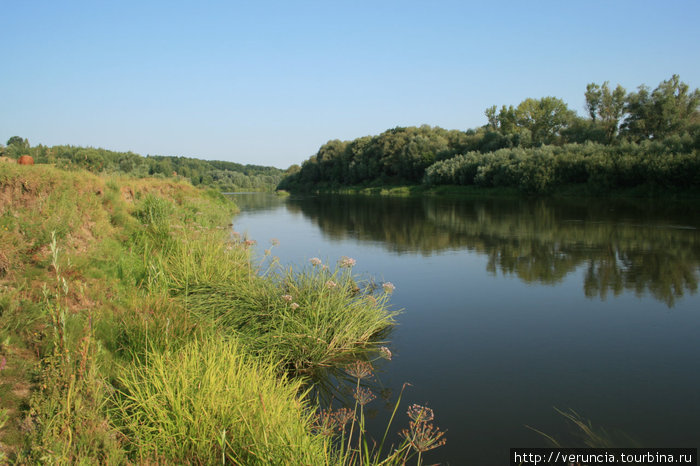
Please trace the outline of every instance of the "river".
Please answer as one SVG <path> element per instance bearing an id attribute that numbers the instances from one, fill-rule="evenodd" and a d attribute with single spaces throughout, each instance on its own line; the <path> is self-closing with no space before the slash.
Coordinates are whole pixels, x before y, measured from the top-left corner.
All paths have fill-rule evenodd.
<path id="1" fill-rule="evenodd" d="M 370 430 L 380 435 L 403 384 L 408 382 L 390 441 L 399 442 L 397 431 L 407 425 L 406 406 L 415 403 L 428 406 L 435 411 L 435 424 L 446 432 L 447 444 L 426 454 L 427 464 L 507 464 L 509 447 L 549 446 L 542 431 L 568 445 L 585 446 L 574 424 L 554 409 L 571 414 L 571 409 L 615 446 L 700 447 L 700 298 L 697 293 L 700 270 L 700 211 L 697 204 L 640 201 L 407 198 L 340 196 L 279 197 L 269 194 L 234 194 L 241 213 L 234 218 L 234 229 L 257 241 L 260 256 L 273 238 L 280 242 L 271 251 L 284 265 L 305 264 L 315 256 L 333 265 L 343 255 L 357 260 L 354 273 L 395 284 L 391 305 L 403 311 L 389 337 L 393 360 L 378 363 L 375 385 L 380 397 L 370 404 Z"/>

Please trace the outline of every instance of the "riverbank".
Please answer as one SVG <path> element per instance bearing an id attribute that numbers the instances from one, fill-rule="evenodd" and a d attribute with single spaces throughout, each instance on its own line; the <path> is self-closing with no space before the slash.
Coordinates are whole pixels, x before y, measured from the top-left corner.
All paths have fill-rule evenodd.
<path id="1" fill-rule="evenodd" d="M 404 185 L 369 186 L 365 185 L 341 186 L 323 185 L 292 190 L 291 194 L 343 194 L 377 196 L 415 197 L 426 196 L 460 197 L 467 198 L 550 198 L 573 199 L 585 198 L 598 199 L 643 199 L 689 201 L 700 201 L 700 186 L 688 189 L 662 189 L 654 185 L 642 185 L 629 188 L 608 189 L 604 190 L 592 187 L 586 184 L 577 184 L 561 186 L 546 194 L 531 194 L 523 193 L 516 188 L 508 187 L 490 187 L 447 185 L 434 186 L 424 185 Z"/>
<path id="2" fill-rule="evenodd" d="M 229 223 L 237 208 L 218 192 L 199 190 L 186 183 L 170 180 L 99 176 L 79 170 L 66 171 L 45 165 L 27 167 L 7 165 L 0 174 L 0 371 L 0 458 L 14 463 L 151 463 L 173 462 L 255 464 L 363 464 L 363 403 L 347 414 L 341 430 L 339 413 L 320 410 L 316 402 L 307 398 L 310 375 L 328 368 L 343 368 L 359 360 L 356 399 L 362 394 L 359 379 L 372 369 L 369 360 L 378 356 L 382 337 L 393 324 L 396 313 L 389 308 L 390 287 L 362 281 L 352 274 L 353 261 L 347 257 L 335 266 L 317 263 L 295 270 L 277 270 L 272 252 L 277 242 L 271 239 L 263 262 L 255 263 L 251 250 L 256 241 L 231 233 Z M 412 454 L 410 437 L 405 437 L 395 461 Z M 381 448 L 373 453 L 372 464 L 382 453 Z"/>

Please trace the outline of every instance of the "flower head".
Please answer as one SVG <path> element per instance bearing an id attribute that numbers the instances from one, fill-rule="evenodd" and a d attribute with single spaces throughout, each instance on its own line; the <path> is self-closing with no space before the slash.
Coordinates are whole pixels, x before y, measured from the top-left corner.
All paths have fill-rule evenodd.
<path id="1" fill-rule="evenodd" d="M 252 246 L 256 244 L 256 241 L 254 240 L 245 240 L 244 243 L 245 246 L 248 247 Z"/>
<path id="2" fill-rule="evenodd" d="M 395 286 L 390 282 L 384 282 L 382 286 L 385 293 L 389 294 L 393 292 L 395 290 Z"/>
<path id="3" fill-rule="evenodd" d="M 292 310 L 295 310 L 299 308 L 301 306 L 298 303 L 294 302 L 290 304 L 290 306 Z"/>
<path id="4" fill-rule="evenodd" d="M 392 358 L 392 353 L 387 347 L 383 346 L 379 348 L 380 356 L 384 358 L 384 359 L 391 360 Z"/>
<path id="5" fill-rule="evenodd" d="M 421 406 L 417 404 L 413 404 L 408 408 L 407 413 L 410 418 L 416 423 L 427 422 L 434 420 L 434 414 L 433 410 L 427 407 Z"/>
<path id="6" fill-rule="evenodd" d="M 356 264 L 356 260 L 345 256 L 344 256 L 340 259 L 339 263 L 339 267 L 342 268 L 351 268 Z"/>
<path id="7" fill-rule="evenodd" d="M 346 424 L 354 418 L 354 412 L 347 408 L 341 408 L 335 411 L 330 408 L 326 410 L 321 410 L 316 414 L 313 425 L 315 431 L 322 435 L 328 436 L 332 436 L 336 430 L 339 430 L 344 428 Z"/>
<path id="8" fill-rule="evenodd" d="M 340 427 L 342 428 L 349 422 L 354 418 L 354 413 L 351 409 L 345 408 L 341 408 L 335 411 L 335 416 Z"/>
<path id="9" fill-rule="evenodd" d="M 355 389 L 353 395 L 357 402 L 362 406 L 363 406 L 375 399 L 376 395 L 369 389 L 364 387 L 360 387 Z"/>
<path id="10" fill-rule="evenodd" d="M 325 287 L 331 288 L 331 289 L 336 287 L 337 285 L 337 283 L 331 280 L 328 280 L 325 285 L 327 286 Z"/>
<path id="11" fill-rule="evenodd" d="M 403 429 L 400 434 L 403 437 L 408 441 L 412 448 L 418 452 L 425 452 L 440 447 L 446 443 L 446 439 L 442 437 L 445 435 L 439 428 L 425 422 L 409 422 L 410 429 Z"/>
<path id="12" fill-rule="evenodd" d="M 270 241 L 272 245 L 272 246 L 276 246 L 279 245 L 279 240 L 274 238 L 270 240 Z"/>
<path id="13" fill-rule="evenodd" d="M 357 360 L 345 367 L 345 372 L 357 379 L 362 379 L 371 377 L 373 372 L 373 368 L 370 362 Z"/>
<path id="14" fill-rule="evenodd" d="M 322 263 L 321 259 L 317 258 L 318 257 L 314 257 L 309 260 L 312 265 L 315 266 L 321 265 Z"/>
<path id="15" fill-rule="evenodd" d="M 293 299 L 293 297 L 291 295 L 287 294 L 281 296 L 282 299 L 287 302 L 291 302 Z"/>
<path id="16" fill-rule="evenodd" d="M 331 409 L 326 410 L 324 409 L 319 412 L 316 416 L 314 420 L 313 426 L 317 433 L 326 436 L 332 436 L 335 430 L 338 425 L 338 421 Z"/>

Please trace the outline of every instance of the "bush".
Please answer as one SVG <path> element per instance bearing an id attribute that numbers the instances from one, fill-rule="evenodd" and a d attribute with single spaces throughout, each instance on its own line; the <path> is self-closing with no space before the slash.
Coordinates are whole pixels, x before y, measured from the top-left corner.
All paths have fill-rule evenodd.
<path id="1" fill-rule="evenodd" d="M 471 152 L 435 163 L 427 169 L 423 183 L 429 185 L 475 185 L 483 187 L 517 187 L 521 192 L 529 194 L 542 194 L 550 192 L 558 186 L 587 183 L 592 190 L 604 191 L 642 186 L 655 186 L 667 189 L 692 189 L 700 178 L 700 157 L 695 149 L 690 149 L 694 141 L 689 137 L 677 137 L 659 142 L 625 143 L 617 147 L 591 143 L 541 147 L 528 149 L 516 148 L 499 150 L 485 154 Z"/>

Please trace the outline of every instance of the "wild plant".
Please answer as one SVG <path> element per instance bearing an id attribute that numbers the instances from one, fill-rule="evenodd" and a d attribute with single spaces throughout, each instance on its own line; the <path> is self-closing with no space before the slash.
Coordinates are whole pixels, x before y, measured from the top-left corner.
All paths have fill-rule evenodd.
<path id="1" fill-rule="evenodd" d="M 431 423 L 434 419 L 434 413 L 430 408 L 414 404 L 408 408 L 407 413 L 410 420 L 408 429 L 403 429 L 399 434 L 403 441 L 396 446 L 391 446 L 385 452 L 385 445 L 407 384 L 403 385 L 379 444 L 370 438 L 366 428 L 365 406 L 377 397 L 369 387 L 363 386 L 363 382 L 372 378 L 374 369 L 370 361 L 356 360 L 345 367 L 345 372 L 354 379 L 353 397 L 355 401 L 352 409 L 342 408 L 336 410 L 328 409 L 319 411 L 315 423 L 316 431 L 324 435 L 335 436 L 335 444 L 339 465 L 373 465 L 404 464 L 417 454 L 417 465 L 423 464 L 423 453 L 444 445 L 446 440 L 442 431 Z"/>
<path id="2" fill-rule="evenodd" d="M 54 285 L 50 288 L 44 285 L 45 308 L 49 318 L 51 338 L 48 339 L 37 390 L 30 399 L 30 414 L 25 423 L 28 433 L 26 449 L 20 455 L 60 462 L 72 462 L 75 458 L 88 457 L 121 458 L 120 449 L 102 409 L 105 398 L 105 385 L 99 374 L 95 362 L 98 345 L 94 337 L 91 314 L 69 312 L 68 305 L 69 284 L 61 272 L 60 249 L 57 244 L 56 235 L 52 233 L 50 246 Z"/>
<path id="3" fill-rule="evenodd" d="M 0 409 L 0 432 L 3 430 L 6 424 L 9 419 L 9 415 L 7 410 L 5 409 Z M 4 451 L 3 445 L 0 442 L 0 461 L 4 461 L 8 458 L 7 457 Z"/>

